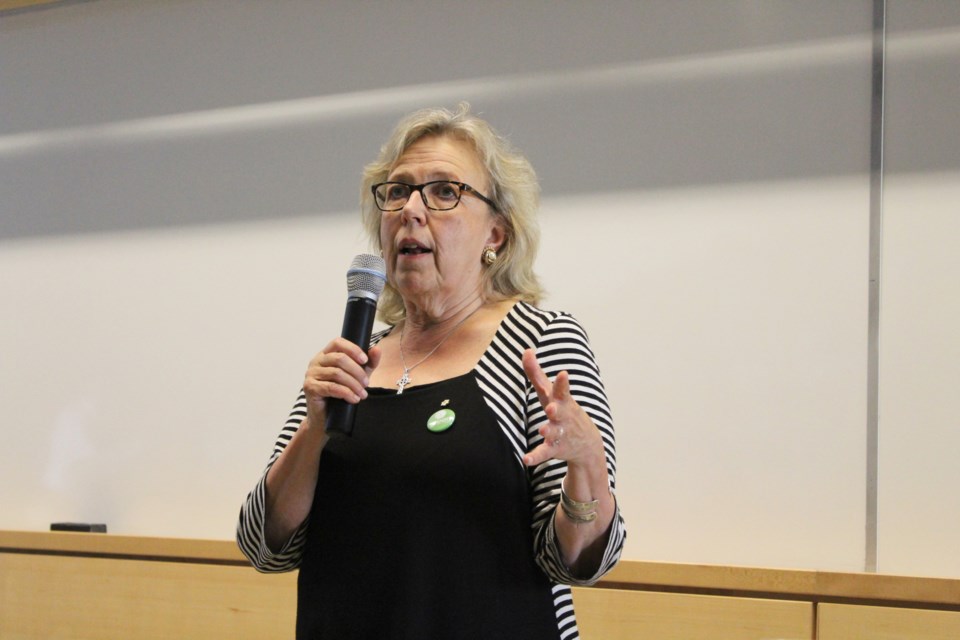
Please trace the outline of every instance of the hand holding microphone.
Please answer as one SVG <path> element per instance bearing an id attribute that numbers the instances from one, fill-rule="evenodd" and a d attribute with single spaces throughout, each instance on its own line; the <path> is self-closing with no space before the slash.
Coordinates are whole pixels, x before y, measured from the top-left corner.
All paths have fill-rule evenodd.
<path id="1" fill-rule="evenodd" d="M 369 374 L 379 362 L 379 350 L 367 355 L 378 301 L 386 280 L 384 260 L 377 256 L 362 254 L 355 257 L 347 273 L 348 296 L 340 338 L 335 339 L 311 361 L 304 382 L 304 388 L 308 402 L 308 414 L 313 424 L 320 419 L 323 411 L 326 430 L 349 435 L 352 431 L 357 402 L 366 395 L 365 389 Z"/>

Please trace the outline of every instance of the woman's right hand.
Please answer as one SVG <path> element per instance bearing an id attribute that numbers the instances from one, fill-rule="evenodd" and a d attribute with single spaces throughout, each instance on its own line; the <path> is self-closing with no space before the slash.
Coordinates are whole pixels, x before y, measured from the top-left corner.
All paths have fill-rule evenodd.
<path id="1" fill-rule="evenodd" d="M 381 353 L 379 347 L 373 345 L 367 354 L 357 345 L 339 336 L 333 340 L 310 361 L 305 377 L 303 387 L 307 399 L 308 421 L 310 425 L 325 429 L 327 398 L 338 398 L 354 405 L 367 396 L 366 388 L 369 384 L 369 376 L 379 364 Z"/>

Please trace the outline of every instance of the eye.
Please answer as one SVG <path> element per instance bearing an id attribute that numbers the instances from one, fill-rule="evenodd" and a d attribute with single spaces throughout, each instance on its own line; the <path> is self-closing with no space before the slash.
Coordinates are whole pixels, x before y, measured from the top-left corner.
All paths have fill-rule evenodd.
<path id="1" fill-rule="evenodd" d="M 389 202 L 404 201 L 408 198 L 410 191 L 409 187 L 407 185 L 400 183 L 388 183 L 383 187 L 384 195 L 384 199 Z"/>
<path id="2" fill-rule="evenodd" d="M 435 197 L 437 200 L 448 203 L 454 203 L 459 199 L 460 195 L 459 187 L 455 184 L 451 182 L 439 182 L 431 186 L 431 196 Z"/>

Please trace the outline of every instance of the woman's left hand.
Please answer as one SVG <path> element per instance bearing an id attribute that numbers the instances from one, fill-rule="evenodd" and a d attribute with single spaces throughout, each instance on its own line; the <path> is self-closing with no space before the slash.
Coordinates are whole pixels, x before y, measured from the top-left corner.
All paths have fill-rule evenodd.
<path id="1" fill-rule="evenodd" d="M 569 466 L 605 468 L 605 454 L 601 435 L 594 423 L 570 393 L 569 373 L 561 371 L 552 383 L 539 364 L 533 349 L 526 349 L 523 355 L 523 365 L 526 375 L 533 385 L 548 421 L 538 429 L 544 441 L 525 456 L 523 462 L 528 466 L 536 466 L 550 459 L 565 460 Z"/>

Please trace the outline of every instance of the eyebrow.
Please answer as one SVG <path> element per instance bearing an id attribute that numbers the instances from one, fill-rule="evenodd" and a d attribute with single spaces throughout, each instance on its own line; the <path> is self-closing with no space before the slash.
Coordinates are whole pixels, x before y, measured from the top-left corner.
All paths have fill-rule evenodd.
<path id="1" fill-rule="evenodd" d="M 441 170 L 433 172 L 427 174 L 425 182 L 429 182 L 437 180 L 460 181 L 462 180 L 456 174 Z M 410 171 L 402 171 L 396 174 L 390 173 L 387 178 L 388 181 L 408 181 L 412 179 Z"/>

